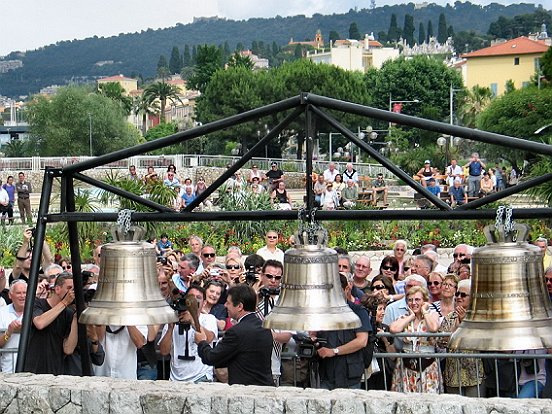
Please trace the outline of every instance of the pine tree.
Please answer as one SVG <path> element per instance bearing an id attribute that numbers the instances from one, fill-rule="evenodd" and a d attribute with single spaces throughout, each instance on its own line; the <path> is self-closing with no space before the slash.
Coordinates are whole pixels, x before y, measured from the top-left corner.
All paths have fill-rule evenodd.
<path id="1" fill-rule="evenodd" d="M 335 41 L 340 39 L 340 36 L 338 32 L 334 30 L 331 30 L 329 34 L 329 40 L 332 45 Z"/>
<path id="2" fill-rule="evenodd" d="M 164 55 L 160 55 L 157 66 L 157 75 L 163 78 L 167 76 L 169 72 L 168 64 L 167 61 L 166 57 Z"/>
<path id="3" fill-rule="evenodd" d="M 445 13 L 441 13 L 439 17 L 438 29 L 437 36 L 437 40 L 440 44 L 444 44 L 446 42 L 447 36 L 447 27 L 446 18 L 444 14 Z"/>
<path id="4" fill-rule="evenodd" d="M 171 53 L 171 55 L 168 66 L 170 74 L 175 74 L 180 73 L 181 70 L 183 65 L 179 50 L 177 46 L 173 46 Z"/>
<path id="5" fill-rule="evenodd" d="M 404 20 L 403 35 L 404 38 L 409 46 L 413 46 L 414 44 L 414 31 L 415 31 L 413 15 L 405 14 Z"/>
<path id="6" fill-rule="evenodd" d="M 196 45 L 193 45 L 192 50 L 191 62 L 190 62 L 193 67 L 196 64 L 197 60 L 197 49 Z"/>
<path id="7" fill-rule="evenodd" d="M 349 32 L 349 39 L 361 40 L 361 35 L 357 25 L 356 22 L 352 22 L 350 25 Z"/>
<path id="8" fill-rule="evenodd" d="M 184 48 L 184 53 L 183 51 L 182 58 L 183 66 L 186 67 L 191 66 L 191 59 L 190 48 L 188 44 L 186 44 Z"/>
<path id="9" fill-rule="evenodd" d="M 398 40 L 400 36 L 400 32 L 398 28 L 396 15 L 394 13 L 391 15 L 391 19 L 390 26 L 388 32 L 388 40 L 391 41 L 398 41 Z"/>
<path id="10" fill-rule="evenodd" d="M 426 42 L 426 35 L 424 26 L 422 22 L 419 23 L 418 43 L 420 45 L 424 43 L 425 40 Z"/>
<path id="11" fill-rule="evenodd" d="M 429 19 L 427 27 L 427 33 L 426 42 L 430 43 L 429 42 L 430 38 L 434 36 L 433 28 L 431 19 L 430 21 Z"/>

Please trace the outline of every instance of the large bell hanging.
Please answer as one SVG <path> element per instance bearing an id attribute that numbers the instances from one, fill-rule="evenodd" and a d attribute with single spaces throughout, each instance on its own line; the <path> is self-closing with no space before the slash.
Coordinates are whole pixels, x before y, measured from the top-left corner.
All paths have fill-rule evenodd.
<path id="1" fill-rule="evenodd" d="M 79 322 L 85 324 L 132 326 L 158 324 L 176 322 L 178 318 L 161 295 L 157 280 L 155 248 L 152 244 L 140 241 L 118 241 L 102 245 L 100 271 L 96 293 L 89 306 L 80 316 Z"/>
<path id="2" fill-rule="evenodd" d="M 514 242 L 498 230 L 500 242 L 494 235 L 495 226 L 489 226 L 484 229 L 489 242 L 486 246 L 476 249 L 472 257 L 472 282 L 470 307 L 463 321 L 451 337 L 449 343 L 450 349 L 457 349 L 487 351 L 505 351 L 552 348 L 552 306 L 543 281 L 543 266 L 542 255 L 538 247 L 529 244 L 524 240 L 529 228 L 524 225 L 514 225 L 518 241 Z"/>
<path id="3" fill-rule="evenodd" d="M 264 328 L 307 331 L 316 331 L 350 329 L 356 328 L 361 325 L 360 320 L 347 304 L 341 286 L 337 263 L 337 254 L 334 250 L 318 245 L 303 245 L 286 251 L 284 258 L 284 271 L 279 298 L 273 310 L 266 318 L 263 323 Z"/>

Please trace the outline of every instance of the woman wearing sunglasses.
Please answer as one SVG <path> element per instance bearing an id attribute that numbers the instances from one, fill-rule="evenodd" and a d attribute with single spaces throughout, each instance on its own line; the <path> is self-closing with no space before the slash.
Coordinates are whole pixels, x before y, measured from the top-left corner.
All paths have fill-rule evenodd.
<path id="1" fill-rule="evenodd" d="M 469 358 L 456 359 L 448 358 L 445 363 L 445 368 L 443 376 L 447 393 L 453 393 L 471 397 L 485 397 L 485 388 L 483 383 L 485 376 L 481 359 Z M 439 332 L 454 332 L 459 326 L 465 316 L 470 304 L 471 294 L 471 280 L 461 280 L 455 293 L 456 303 L 453 311 L 446 315 L 439 328 Z M 446 346 L 448 342 L 448 338 L 443 338 L 438 345 Z M 444 283 L 448 283 L 449 279 L 447 274 Z M 469 353 L 467 350 L 462 353 Z"/>
<path id="2" fill-rule="evenodd" d="M 379 271 L 379 275 L 385 276 L 391 280 L 393 285 L 393 293 L 389 293 L 388 301 L 391 302 L 404 298 L 404 281 L 399 279 L 399 264 L 397 259 L 393 256 L 385 256 L 380 265 Z"/>
<path id="3" fill-rule="evenodd" d="M 399 279 L 402 280 L 404 279 L 404 265 L 407 259 L 407 241 L 399 239 L 395 241 L 393 248 L 393 256 L 397 259 L 399 266 L 399 272 L 398 270 Z"/>
<path id="4" fill-rule="evenodd" d="M 386 276 L 380 274 L 380 275 L 376 276 L 372 279 L 371 286 L 371 290 L 372 292 L 370 296 L 378 297 L 379 298 L 384 299 L 387 303 L 394 300 L 390 300 L 391 296 L 395 294 L 395 290 L 393 284 L 392 279 Z"/>

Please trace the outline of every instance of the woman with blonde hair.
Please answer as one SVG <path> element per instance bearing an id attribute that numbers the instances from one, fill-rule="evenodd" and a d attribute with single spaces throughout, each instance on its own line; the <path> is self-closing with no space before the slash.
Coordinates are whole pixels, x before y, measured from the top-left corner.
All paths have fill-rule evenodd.
<path id="1" fill-rule="evenodd" d="M 407 258 L 407 254 L 408 244 L 406 240 L 399 239 L 394 242 L 393 247 L 393 256 L 397 259 L 399 266 L 399 272 L 398 270 L 399 279 L 404 279 L 404 277 L 400 277 L 404 274 L 404 265 Z"/>
<path id="2" fill-rule="evenodd" d="M 431 337 L 413 336 L 411 337 L 402 337 L 403 345 L 403 353 L 410 354 L 411 357 L 399 358 L 394 372 L 391 390 L 401 392 L 432 393 L 440 393 L 442 389 L 441 371 L 438 361 L 434 358 L 424 358 L 423 353 L 435 353 L 435 339 Z M 408 313 L 400 317 L 389 325 L 390 333 L 410 333 L 415 334 L 429 332 L 437 332 L 439 328 L 438 313 L 429 311 L 429 293 L 425 287 L 415 286 L 409 289 L 406 294 Z"/>

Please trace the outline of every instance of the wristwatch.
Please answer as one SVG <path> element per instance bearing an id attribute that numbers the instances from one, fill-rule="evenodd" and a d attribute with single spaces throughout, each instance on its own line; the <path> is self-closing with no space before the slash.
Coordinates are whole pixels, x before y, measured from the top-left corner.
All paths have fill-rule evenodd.
<path id="1" fill-rule="evenodd" d="M 337 348 L 333 348 L 333 351 L 334 355 L 338 355 L 339 353 L 339 349 Z"/>

